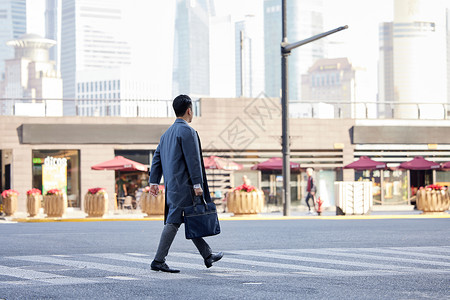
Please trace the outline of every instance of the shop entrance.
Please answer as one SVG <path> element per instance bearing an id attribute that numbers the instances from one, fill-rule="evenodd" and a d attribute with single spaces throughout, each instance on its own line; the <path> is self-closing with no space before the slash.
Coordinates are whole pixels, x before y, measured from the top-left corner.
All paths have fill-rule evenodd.
<path id="1" fill-rule="evenodd" d="M 410 170 L 410 184 L 412 189 L 417 188 L 424 187 L 427 185 L 433 184 L 433 175 L 432 170 Z"/>

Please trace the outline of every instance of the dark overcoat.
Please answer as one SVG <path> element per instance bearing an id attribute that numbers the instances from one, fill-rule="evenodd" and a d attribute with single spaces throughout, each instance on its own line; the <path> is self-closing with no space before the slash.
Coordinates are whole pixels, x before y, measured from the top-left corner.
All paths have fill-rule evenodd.
<path id="1" fill-rule="evenodd" d="M 159 144 L 154 154 L 150 173 L 149 182 L 159 184 L 162 176 L 164 176 L 165 194 L 165 216 L 164 223 L 183 223 L 183 208 L 192 205 L 194 194 L 193 185 L 200 184 L 204 192 L 205 201 L 211 201 L 205 172 L 201 155 L 201 147 L 197 132 L 184 120 L 177 118 L 173 125 L 161 136 Z"/>

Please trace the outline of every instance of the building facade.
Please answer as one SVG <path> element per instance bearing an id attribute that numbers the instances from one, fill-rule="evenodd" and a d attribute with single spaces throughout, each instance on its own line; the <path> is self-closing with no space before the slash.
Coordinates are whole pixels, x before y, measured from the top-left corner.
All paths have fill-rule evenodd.
<path id="1" fill-rule="evenodd" d="M 14 57 L 14 49 L 6 45 L 6 42 L 18 38 L 26 33 L 26 0 L 5 0 L 0 2 L 0 80 L 4 80 L 5 64 L 5 60 L 10 59 Z"/>
<path id="2" fill-rule="evenodd" d="M 198 97 L 210 94 L 210 68 L 209 64 L 210 60 L 210 17 L 214 15 L 214 8 L 213 1 L 209 0 L 177 0 L 176 10 L 174 52 L 173 69 L 173 95 L 183 94 L 187 94 Z"/>
<path id="3" fill-rule="evenodd" d="M 167 105 L 167 101 L 149 100 L 148 96 L 158 90 L 159 87 L 154 83 L 136 74 L 132 69 L 123 67 L 114 69 L 79 72 L 77 82 L 77 91 L 76 107 L 77 115 L 82 116 L 103 116 L 142 117 L 156 117 L 167 114 L 168 109 Z"/>
<path id="4" fill-rule="evenodd" d="M 317 107 L 316 111 L 318 116 L 325 117 L 328 113 L 330 118 L 355 118 L 366 113 L 365 107 L 369 104 L 367 102 L 363 104 L 357 102 L 361 99 L 365 99 L 363 94 L 367 91 L 366 80 L 366 74 L 365 70 L 356 68 L 351 64 L 347 58 L 337 58 L 333 59 L 323 59 L 317 60 L 314 64 L 302 78 L 302 96 L 303 102 L 312 102 L 312 104 L 298 104 L 298 109 L 291 112 L 291 115 L 296 113 L 306 118 L 305 112 L 301 110 L 301 106 L 307 106 L 312 105 Z M 320 102 L 331 102 L 334 104 L 327 106 L 331 109 L 327 109 L 324 105 L 319 109 Z M 376 111 L 373 105 L 369 117 L 376 117 Z"/>
<path id="5" fill-rule="evenodd" d="M 105 117 L 100 118 L 84 117 L 32 117 L 4 116 L 0 118 L 1 184 L 2 190 L 12 188 L 19 191 L 19 212 L 26 212 L 26 191 L 32 188 L 41 188 L 49 182 L 41 173 L 47 162 L 64 161 L 61 167 L 65 176 L 63 182 L 70 206 L 76 209 L 83 209 L 83 199 L 89 188 L 104 187 L 110 196 L 109 209 L 114 211 L 115 176 L 114 171 L 100 171 L 90 170 L 92 165 L 111 159 L 117 155 L 123 155 L 149 166 L 161 134 L 174 122 L 174 117 L 149 118 Z M 306 181 L 305 168 L 314 167 L 319 196 L 325 201 L 325 207 L 335 206 L 334 181 L 373 180 L 374 190 L 386 189 L 386 199 L 374 197 L 376 204 L 390 205 L 407 204 L 407 173 L 396 168 L 402 162 L 407 161 L 418 155 L 437 162 L 450 161 L 450 120 L 391 120 L 336 118 L 291 118 L 291 161 L 300 163 L 301 171 L 291 173 L 291 193 L 293 209 L 301 208 L 304 204 Z M 280 137 L 281 133 L 281 109 L 278 99 L 272 98 L 255 99 L 251 98 L 205 98 L 200 100 L 201 115 L 195 118 L 191 125 L 198 131 L 202 141 L 204 156 L 215 155 L 228 158 L 244 165 L 244 170 L 236 173 L 228 185 L 239 186 L 243 175 L 261 180 L 253 180 L 253 184 L 265 192 L 267 208 L 273 204 L 280 208 L 281 202 L 271 203 L 272 199 L 281 199 L 281 172 L 263 172 L 251 170 L 251 166 L 275 156 L 281 157 Z M 387 162 L 391 169 L 383 174 L 361 174 L 343 167 L 362 156 L 369 156 L 376 160 Z M 450 182 L 449 172 L 436 172 L 436 174 L 423 173 L 411 174 L 415 184 L 428 184 L 433 182 Z M 207 174 L 212 186 L 216 184 L 220 171 L 216 170 L 214 174 Z M 145 185 L 146 172 L 139 177 Z M 239 110 L 233 108 L 242 105 L 246 108 Z"/>
<path id="6" fill-rule="evenodd" d="M 380 105 L 381 110 L 388 114 L 394 113 L 398 118 L 417 118 L 417 103 L 434 103 L 436 107 L 448 103 L 448 64 L 443 62 L 447 62 L 448 50 L 447 40 L 448 30 L 446 11 L 444 1 L 435 1 L 431 6 L 428 1 L 417 0 L 413 1 L 403 0 L 394 0 L 394 22 L 381 24 L 380 31 L 379 100 L 385 102 Z M 421 110 L 420 116 L 440 118 L 443 117 L 435 114 L 435 110 L 431 106 L 429 110 Z"/>
<path id="7" fill-rule="evenodd" d="M 130 46 L 125 42 L 123 29 L 121 8 L 122 2 L 118 0 L 110 1 L 67 0 L 62 2 L 61 13 L 61 72 L 64 84 L 64 115 L 75 115 L 75 100 L 77 97 L 77 86 L 78 72 L 93 71 L 131 65 L 131 53 Z"/>
<path id="8" fill-rule="evenodd" d="M 7 115 L 56 116 L 62 116 L 62 80 L 60 74 L 57 72 L 54 61 L 49 61 L 49 49 L 57 43 L 55 41 L 46 39 L 34 34 L 27 34 L 18 39 L 8 41 L 7 45 L 15 49 L 15 57 L 5 61 L 6 65 L 5 79 L 0 84 L 0 98 L 4 98 L 0 103 L 1 115 Z"/>
<path id="9" fill-rule="evenodd" d="M 50 49 L 49 56 L 51 61 L 55 61 L 56 68 L 59 72 L 60 70 L 61 39 L 61 0 L 46 0 L 45 19 L 45 37 L 52 40 L 56 40 L 56 45 Z"/>
<path id="10" fill-rule="evenodd" d="M 264 0 L 264 33 L 265 65 L 265 91 L 268 97 L 280 97 L 281 83 L 281 60 L 280 47 L 282 36 L 282 21 L 281 2 L 277 0 Z M 297 42 L 323 32 L 323 0 L 306 1 L 300 0 L 287 0 L 287 39 L 289 43 Z M 288 59 L 289 100 L 301 100 L 301 75 L 306 73 L 308 69 L 316 60 L 324 57 L 323 49 L 324 43 L 321 39 L 305 47 L 294 49 Z"/>
<path id="11" fill-rule="evenodd" d="M 259 22 L 257 16 L 251 15 L 247 15 L 244 19 L 235 23 L 235 44 L 236 70 L 235 74 L 236 80 L 236 97 L 256 97 L 264 92 L 264 45 L 263 34 L 260 29 Z"/>

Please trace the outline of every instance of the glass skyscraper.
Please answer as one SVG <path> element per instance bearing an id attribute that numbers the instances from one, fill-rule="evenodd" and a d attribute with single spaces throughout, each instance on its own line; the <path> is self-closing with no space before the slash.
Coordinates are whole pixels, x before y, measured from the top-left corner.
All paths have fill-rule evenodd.
<path id="1" fill-rule="evenodd" d="M 280 97 L 281 83 L 281 59 L 280 46 L 282 38 L 282 9 L 280 0 L 264 0 L 264 28 L 265 70 L 265 91 L 268 97 Z M 323 32 L 323 0 L 287 0 L 287 38 L 289 43 L 297 42 Z M 301 75 L 306 73 L 316 60 L 324 57 L 323 47 L 324 43 L 321 39 L 308 45 L 293 50 L 288 59 L 289 100 L 301 100 Z"/>
<path id="2" fill-rule="evenodd" d="M 119 0 L 98 0 L 94 1 L 86 0 L 63 0 L 61 10 L 61 72 L 64 86 L 63 91 L 65 100 L 64 115 L 75 115 L 75 102 L 70 100 L 76 99 L 77 93 L 77 86 L 78 72 L 83 72 L 91 70 L 96 70 L 109 69 L 131 64 L 131 49 L 127 42 L 124 41 L 122 34 L 122 11 L 121 6 L 123 2 Z"/>
<path id="3" fill-rule="evenodd" d="M 176 11 L 174 48 L 173 73 L 173 95 L 184 94 L 188 94 L 194 97 L 205 96 L 210 95 L 210 53 L 209 55 L 210 16 L 214 14 L 214 6 L 212 0 L 177 0 Z"/>

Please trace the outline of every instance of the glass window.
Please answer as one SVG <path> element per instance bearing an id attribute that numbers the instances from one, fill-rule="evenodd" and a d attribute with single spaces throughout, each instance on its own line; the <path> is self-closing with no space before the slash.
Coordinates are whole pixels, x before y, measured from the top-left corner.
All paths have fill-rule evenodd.
<path id="1" fill-rule="evenodd" d="M 383 170 L 384 202 L 385 205 L 390 204 L 394 205 L 405 204 L 407 203 L 408 194 L 407 179 L 407 170 Z"/>
<path id="2" fill-rule="evenodd" d="M 369 170 L 359 171 L 355 170 L 355 181 L 371 181 L 373 186 L 373 198 L 374 204 L 381 204 L 381 171 L 379 170 L 372 170 L 374 171 Z"/>
<path id="3" fill-rule="evenodd" d="M 32 174 L 32 187 L 42 190 L 43 194 L 50 189 L 57 188 L 62 190 L 67 195 L 68 207 L 80 207 L 80 195 L 79 150 L 32 150 L 32 161 L 33 165 Z"/>
<path id="4" fill-rule="evenodd" d="M 446 186 L 450 186 L 450 171 L 436 171 L 436 183 L 442 185 Z"/>

